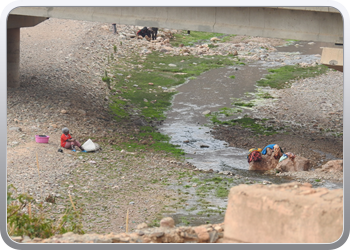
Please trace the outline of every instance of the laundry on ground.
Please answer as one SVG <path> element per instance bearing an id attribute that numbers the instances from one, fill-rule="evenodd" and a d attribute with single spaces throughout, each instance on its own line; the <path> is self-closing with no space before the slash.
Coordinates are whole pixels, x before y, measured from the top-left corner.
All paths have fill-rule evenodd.
<path id="1" fill-rule="evenodd" d="M 273 149 L 273 154 L 274 158 L 279 160 L 279 162 L 280 162 L 288 158 L 292 159 L 292 161 L 295 157 L 295 155 L 294 154 L 290 152 L 284 153 L 281 147 L 277 144 L 268 144 L 264 149 L 258 148 L 251 148 L 247 156 L 248 162 L 249 163 L 253 161 L 255 162 L 260 161 L 261 161 L 262 157 L 262 155 L 266 155 L 267 151 L 267 148 L 270 148 L 272 151 Z"/>

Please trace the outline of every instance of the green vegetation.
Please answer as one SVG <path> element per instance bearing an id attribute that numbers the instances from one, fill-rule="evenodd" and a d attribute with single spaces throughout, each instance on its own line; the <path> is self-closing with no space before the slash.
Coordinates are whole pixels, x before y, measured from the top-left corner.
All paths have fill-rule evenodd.
<path id="1" fill-rule="evenodd" d="M 218 45 L 210 44 L 208 44 L 208 47 L 212 49 L 218 47 Z"/>
<path id="2" fill-rule="evenodd" d="M 190 223 L 187 218 L 183 216 L 182 218 L 181 216 L 181 222 L 186 225 L 189 225 Z"/>
<path id="3" fill-rule="evenodd" d="M 149 126 L 144 126 L 140 128 L 140 133 L 133 135 L 132 139 L 125 142 L 121 142 L 112 146 L 118 150 L 126 149 L 130 152 L 134 152 L 142 150 L 146 150 L 163 151 L 170 153 L 175 157 L 179 157 L 184 155 L 184 151 L 180 149 L 178 145 L 174 145 L 169 143 L 170 137 L 162 134 L 156 131 L 153 127 Z"/>
<path id="4" fill-rule="evenodd" d="M 160 219 L 155 219 L 150 223 L 147 225 L 150 227 L 159 227 L 160 225 Z"/>
<path id="5" fill-rule="evenodd" d="M 76 209 L 76 207 L 72 204 L 73 208 L 67 208 L 64 214 L 56 221 L 50 218 L 48 213 L 44 211 L 43 203 L 36 204 L 35 199 L 27 194 L 22 194 L 14 195 L 13 193 L 17 189 L 9 184 L 7 192 L 7 224 L 8 234 L 12 236 L 21 236 L 26 235 L 32 238 L 36 237 L 43 238 L 48 238 L 56 234 L 62 234 L 68 232 L 72 232 L 80 234 L 85 233 L 82 229 L 81 211 Z M 26 207 L 28 212 L 23 211 Z"/>
<path id="6" fill-rule="evenodd" d="M 216 195 L 217 197 L 224 198 L 228 197 L 229 191 L 227 188 L 221 187 L 220 186 L 215 189 Z"/>
<path id="7" fill-rule="evenodd" d="M 109 107 L 117 120 L 129 119 L 133 115 L 139 116 L 144 122 L 159 121 L 166 119 L 164 112 L 171 106 L 171 99 L 176 92 L 174 87 L 185 82 L 186 79 L 193 78 L 210 69 L 222 67 L 239 63 L 238 59 L 233 60 L 233 57 L 213 56 L 205 56 L 201 57 L 191 56 L 168 56 L 157 52 L 148 55 L 146 60 L 143 64 L 141 70 L 138 66 L 137 57 L 131 59 L 130 65 L 123 66 L 119 65 L 115 65 L 112 73 L 114 77 L 108 77 L 107 72 L 102 80 L 106 82 L 111 88 L 111 90 L 115 95 L 111 98 L 112 102 Z M 119 150 L 125 148 L 129 151 L 143 150 L 148 149 L 169 152 L 176 157 L 184 155 L 183 151 L 177 147 L 169 143 L 170 138 L 157 132 L 153 127 L 147 126 L 142 126 L 139 134 L 130 135 L 133 140 L 120 143 L 115 147 Z"/>
<path id="8" fill-rule="evenodd" d="M 232 76 L 228 76 L 230 77 L 228 78 L 235 79 L 235 76 L 233 75 Z"/>
<path id="9" fill-rule="evenodd" d="M 235 102 L 232 104 L 236 106 L 248 107 L 252 107 L 255 105 L 253 103 L 249 102 Z"/>
<path id="10" fill-rule="evenodd" d="M 268 70 L 271 74 L 266 75 L 266 77 L 258 81 L 256 85 L 265 87 L 269 86 L 272 88 L 281 89 L 290 87 L 291 85 L 290 81 L 295 80 L 302 78 L 315 77 L 315 76 L 323 74 L 329 70 L 327 66 L 321 65 L 310 67 L 303 67 L 295 65 L 288 65 L 280 68 L 274 69 L 270 69 Z"/>
<path id="11" fill-rule="evenodd" d="M 192 46 L 197 43 L 208 43 L 212 37 L 218 37 L 221 41 L 222 42 L 226 42 L 228 41 L 233 37 L 237 35 L 226 35 L 222 33 L 201 32 L 199 31 L 191 31 L 190 34 L 187 34 L 187 31 L 183 31 L 183 32 L 178 34 L 174 34 L 174 38 L 170 42 L 173 46 L 178 47 L 181 43 L 185 46 Z M 211 48 L 214 48 L 218 46 L 211 44 L 207 45 Z"/>
<path id="12" fill-rule="evenodd" d="M 273 99 L 273 95 L 272 97 L 268 92 L 260 92 L 262 93 L 257 93 L 257 96 L 264 99 Z"/>
<path id="13" fill-rule="evenodd" d="M 219 120 L 218 115 L 219 114 L 215 114 L 211 115 L 211 120 L 213 124 L 224 125 L 235 126 L 239 126 L 243 128 L 247 128 L 249 129 L 257 135 L 272 135 L 277 133 L 277 130 L 271 126 L 269 127 L 260 124 L 260 123 L 265 121 L 264 119 L 262 120 L 250 118 L 250 117 L 246 115 L 242 118 L 238 119 L 232 119 L 227 121 L 223 121 Z"/>

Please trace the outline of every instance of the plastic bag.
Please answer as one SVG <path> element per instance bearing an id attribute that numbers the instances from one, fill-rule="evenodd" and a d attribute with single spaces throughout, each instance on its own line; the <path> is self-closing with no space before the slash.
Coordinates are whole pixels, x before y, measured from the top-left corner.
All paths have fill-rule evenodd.
<path id="1" fill-rule="evenodd" d="M 95 151 L 97 150 L 97 148 L 95 144 L 96 143 L 93 143 L 91 139 L 88 139 L 82 146 L 84 150 L 88 152 Z"/>

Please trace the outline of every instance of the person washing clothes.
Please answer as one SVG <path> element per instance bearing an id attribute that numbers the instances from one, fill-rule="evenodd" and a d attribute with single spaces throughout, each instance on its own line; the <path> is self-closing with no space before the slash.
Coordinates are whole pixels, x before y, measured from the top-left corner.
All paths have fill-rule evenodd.
<path id="1" fill-rule="evenodd" d="M 61 146 L 64 148 L 68 149 L 72 149 L 73 152 L 76 152 L 75 146 L 79 147 L 82 153 L 83 152 L 88 152 L 84 150 L 81 145 L 76 139 L 72 138 L 70 134 L 69 133 L 69 129 L 65 127 L 65 128 L 62 129 L 63 134 L 61 136 Z"/>
<path id="2" fill-rule="evenodd" d="M 283 154 L 284 153 L 282 149 L 279 145 L 275 144 L 271 144 L 267 145 L 262 151 L 261 154 L 264 155 L 267 153 L 267 148 L 269 148 L 273 150 L 274 158 L 276 159 L 280 159 L 280 158 Z"/>

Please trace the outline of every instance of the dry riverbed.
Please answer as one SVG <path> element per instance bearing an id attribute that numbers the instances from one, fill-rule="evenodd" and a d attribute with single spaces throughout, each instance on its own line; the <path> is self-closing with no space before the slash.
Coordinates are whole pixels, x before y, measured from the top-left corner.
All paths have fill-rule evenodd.
<path id="1" fill-rule="evenodd" d="M 130 39 L 130 34 L 134 34 L 138 28 L 131 26 L 118 26 L 118 35 L 114 34 L 110 24 L 50 19 L 34 27 L 21 29 L 21 89 L 8 89 L 7 98 L 7 182 L 14 185 L 21 192 L 27 192 L 39 201 L 44 201 L 50 194 L 55 197 L 55 203 L 45 202 L 45 208 L 53 219 L 59 217 L 67 206 L 71 206 L 69 194 L 77 208 L 82 210 L 83 225 L 86 232 L 106 233 L 113 232 L 117 233 L 125 231 L 126 214 L 129 209 L 129 230 L 135 230 L 137 224 L 144 222 L 156 225 L 160 215 L 180 208 L 191 212 L 206 211 L 209 215 L 212 211 L 205 198 L 211 187 L 219 197 L 225 194 L 231 185 L 255 182 L 239 176 L 222 176 L 212 173 L 199 173 L 191 166 L 166 154 L 147 150 L 140 150 L 134 153 L 122 152 L 113 147 L 129 140 L 139 126 L 132 122 L 116 122 L 109 110 L 109 91 L 106 85 L 101 79 L 108 64 L 107 57 L 113 50 L 113 46 L 117 44 L 119 63 L 124 64 L 134 51 L 143 51 L 145 56 L 151 43 L 144 40 Z M 230 131 L 228 135 L 221 137 L 233 146 L 245 148 L 276 142 L 296 153 L 303 152 L 304 147 L 293 147 L 288 144 L 311 146 L 324 145 L 319 150 L 331 153 L 338 157 L 342 157 L 341 138 L 327 136 L 316 133 L 296 134 L 295 140 L 290 140 L 291 136 L 264 138 L 250 137 L 249 131 L 238 131 L 239 137 L 233 140 L 234 131 Z M 95 153 L 73 153 L 66 150 L 62 153 L 58 152 L 61 129 L 65 126 L 69 128 L 73 136 L 83 143 L 89 138 L 100 145 L 103 149 Z M 220 45 L 214 54 L 226 53 L 234 48 L 248 51 L 252 48 L 264 46 L 272 48 L 283 41 L 261 39 L 256 41 L 240 38 L 241 43 L 246 45 L 238 48 L 231 43 Z M 45 134 L 50 136 L 49 144 L 35 144 L 34 135 Z M 199 205 L 185 204 L 193 196 Z M 224 207 L 220 204 L 216 210 L 219 215 L 224 212 Z M 188 225 L 191 221 L 183 218 L 176 222 Z M 216 182 L 223 182 L 216 178 L 224 178 L 226 182 L 219 186 Z M 215 128 L 217 138 L 224 133 Z M 168 45 L 161 45 L 165 51 L 171 51 Z M 332 151 L 325 151 L 326 145 L 331 145 Z M 245 145 L 247 136 L 249 144 Z"/>

